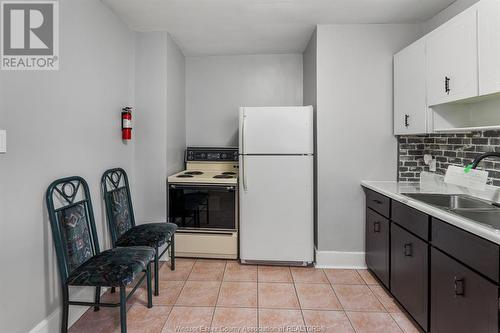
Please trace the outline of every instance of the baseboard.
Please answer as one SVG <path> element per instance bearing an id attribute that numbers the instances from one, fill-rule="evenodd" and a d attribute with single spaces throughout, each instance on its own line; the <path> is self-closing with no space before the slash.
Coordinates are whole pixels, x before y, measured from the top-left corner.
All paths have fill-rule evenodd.
<path id="1" fill-rule="evenodd" d="M 330 251 L 324 251 L 316 250 L 316 262 L 315 266 L 318 268 L 327 268 L 350 269 L 366 269 L 365 256 L 365 252 L 352 252 Z"/>
<path id="2" fill-rule="evenodd" d="M 61 318 L 61 307 L 58 308 L 34 327 L 29 333 L 49 333 L 60 332 Z M 68 327 L 70 327 L 90 308 L 83 306 L 70 306 L 69 310 L 68 323 Z M 70 297 L 70 299 L 77 300 L 93 300 L 95 293 L 95 288 L 88 287 L 80 290 L 74 293 Z M 103 288 L 101 293 L 103 294 L 106 292 L 107 288 Z"/>

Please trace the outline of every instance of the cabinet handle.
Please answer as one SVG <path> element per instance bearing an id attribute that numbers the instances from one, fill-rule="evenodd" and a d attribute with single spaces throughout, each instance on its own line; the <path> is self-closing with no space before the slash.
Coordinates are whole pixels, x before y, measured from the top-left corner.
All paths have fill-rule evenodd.
<path id="1" fill-rule="evenodd" d="M 381 229 L 381 227 L 380 222 L 374 222 L 373 226 L 373 230 L 375 233 L 379 233 Z"/>
<path id="2" fill-rule="evenodd" d="M 460 278 L 454 277 L 454 290 L 455 296 L 464 296 L 465 292 L 465 282 L 463 278 Z"/>
<path id="3" fill-rule="evenodd" d="M 405 114 L 405 127 L 407 127 L 408 129 L 409 125 L 409 117 L 411 117 L 407 114 Z"/>
<path id="4" fill-rule="evenodd" d="M 381 205 L 382 203 L 382 201 L 375 199 L 372 200 L 372 201 L 377 204 Z"/>
<path id="5" fill-rule="evenodd" d="M 412 248 L 412 243 L 408 243 L 404 244 L 403 248 L 404 252 L 404 256 L 407 257 L 412 257 L 413 253 Z"/>
<path id="6" fill-rule="evenodd" d="M 445 79 L 445 93 L 449 95 L 451 90 L 450 87 L 450 80 L 451 80 L 450 78 L 446 76 Z"/>

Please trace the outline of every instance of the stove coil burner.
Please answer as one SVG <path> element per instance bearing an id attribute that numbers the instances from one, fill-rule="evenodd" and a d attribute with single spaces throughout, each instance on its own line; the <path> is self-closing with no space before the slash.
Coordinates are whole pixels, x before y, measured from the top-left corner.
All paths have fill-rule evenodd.
<path id="1" fill-rule="evenodd" d="M 219 174 L 221 175 L 217 175 L 212 178 L 221 179 L 226 179 L 235 178 L 231 175 L 227 174 Z"/>
<path id="2" fill-rule="evenodd" d="M 188 171 L 183 174 L 185 175 L 201 175 L 204 173 L 200 171 Z"/>
<path id="3" fill-rule="evenodd" d="M 180 174 L 182 175 L 178 175 L 177 178 L 192 178 L 195 176 L 188 174 Z"/>
<path id="4" fill-rule="evenodd" d="M 236 175 L 236 172 L 229 171 L 227 172 L 223 172 L 222 175 Z"/>

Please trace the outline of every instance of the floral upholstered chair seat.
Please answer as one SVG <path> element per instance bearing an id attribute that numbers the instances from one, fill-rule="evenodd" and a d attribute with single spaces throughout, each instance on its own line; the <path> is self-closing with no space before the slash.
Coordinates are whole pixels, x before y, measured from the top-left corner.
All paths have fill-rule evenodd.
<path id="1" fill-rule="evenodd" d="M 144 272 L 147 266 L 155 256 L 155 249 L 148 247 L 129 247 L 127 248 L 116 248 L 108 250 L 94 256 L 75 269 L 68 278 L 68 284 L 76 286 L 98 286 L 117 287 L 131 284 L 140 272 Z"/>
<path id="2" fill-rule="evenodd" d="M 166 243 L 177 230 L 177 225 L 170 223 L 149 223 L 147 224 L 137 225 L 133 227 L 120 236 L 116 243 L 116 246 L 140 246 L 161 247 Z"/>
<path id="3" fill-rule="evenodd" d="M 113 247 L 149 246 L 155 249 L 154 264 L 154 278 L 155 289 L 154 294 L 159 296 L 159 259 L 170 249 L 170 264 L 171 270 L 175 270 L 175 235 L 177 228 L 176 224 L 164 222 L 162 223 L 151 223 L 136 225 L 135 220 L 127 173 L 121 168 L 115 168 L 105 171 L 102 177 L 101 182 L 106 209 L 106 214 L 110 231 Z"/>

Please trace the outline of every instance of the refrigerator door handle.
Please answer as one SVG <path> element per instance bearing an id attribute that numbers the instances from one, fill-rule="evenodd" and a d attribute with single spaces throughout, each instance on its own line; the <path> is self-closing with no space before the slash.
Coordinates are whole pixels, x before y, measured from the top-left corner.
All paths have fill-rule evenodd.
<path id="1" fill-rule="evenodd" d="M 243 188 L 246 193 L 248 191 L 247 180 L 246 174 L 245 161 L 245 157 L 243 154 L 241 157 L 242 162 L 242 166 Z"/>
<path id="2" fill-rule="evenodd" d="M 245 132 L 246 116 L 244 112 L 243 112 L 242 126 L 242 130 L 241 137 L 242 135 L 242 140 L 241 149 L 242 147 L 241 156 L 242 178 L 243 186 L 244 191 L 247 192 L 247 181 L 245 163 Z"/>

